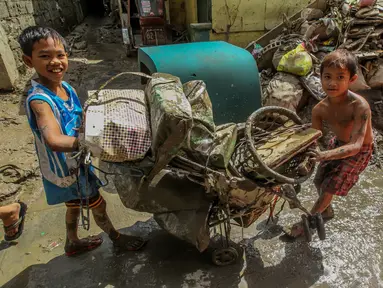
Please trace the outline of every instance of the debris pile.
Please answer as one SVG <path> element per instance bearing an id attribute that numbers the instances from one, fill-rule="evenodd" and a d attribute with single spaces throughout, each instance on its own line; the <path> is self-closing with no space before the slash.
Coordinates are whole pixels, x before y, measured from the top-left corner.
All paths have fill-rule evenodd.
<path id="1" fill-rule="evenodd" d="M 306 123 L 311 121 L 311 113 L 313 106 L 325 97 L 320 80 L 320 65 L 323 58 L 329 53 L 339 48 L 346 49 L 353 52 L 359 61 L 358 80 L 352 85 L 351 90 L 365 97 L 372 109 L 374 128 L 377 136 L 382 134 L 377 131 L 383 131 L 383 99 L 382 95 L 383 81 L 383 23 L 383 8 L 374 0 L 327 0 L 326 10 L 321 10 L 313 8 L 307 8 L 302 11 L 298 19 L 291 21 L 284 17 L 284 28 L 277 38 L 271 40 L 269 44 L 263 47 L 254 41 L 248 46 L 258 64 L 263 93 L 262 102 L 263 106 L 276 105 L 296 111 Z M 325 132 L 321 142 L 325 146 L 331 136 L 325 124 Z M 376 144 L 377 150 L 383 150 L 383 137 L 376 137 Z"/>
<path id="2" fill-rule="evenodd" d="M 351 90 L 360 94 L 366 98 L 372 108 L 374 127 L 383 131 L 383 104 L 381 91 L 383 86 L 383 41 L 383 8 L 374 0 L 327 0 L 325 11 L 313 8 L 307 8 L 302 11 L 299 18 L 295 20 L 289 20 L 284 16 L 284 27 L 282 32 L 266 46 L 262 47 L 257 42 L 252 42 L 247 49 L 251 51 L 258 64 L 263 91 L 262 102 L 264 106 L 273 105 L 283 106 L 299 113 L 305 121 L 310 122 L 312 106 L 325 97 L 320 80 L 320 64 L 324 57 L 329 53 L 339 48 L 346 49 L 353 52 L 359 61 L 358 80 L 352 85 Z"/>

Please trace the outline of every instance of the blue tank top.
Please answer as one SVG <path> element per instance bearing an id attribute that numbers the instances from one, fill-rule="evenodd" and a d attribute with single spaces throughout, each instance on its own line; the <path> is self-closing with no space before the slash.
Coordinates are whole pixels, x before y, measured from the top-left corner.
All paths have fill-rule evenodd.
<path id="1" fill-rule="evenodd" d="M 73 152 L 68 153 L 52 151 L 45 142 L 39 129 L 38 128 L 34 114 L 30 107 L 30 102 L 36 100 L 44 101 L 49 104 L 59 125 L 62 134 L 73 137 L 77 137 L 78 133 L 77 129 L 81 126 L 83 112 L 80 101 L 73 88 L 67 82 L 61 82 L 69 98 L 66 102 L 57 95 L 44 86 L 32 80 L 32 87 L 28 92 L 28 96 L 26 102 L 26 110 L 29 123 L 35 139 L 35 145 L 40 165 L 44 188 L 48 204 L 52 205 L 65 202 L 79 198 L 76 180 L 78 179 L 73 173 L 77 165 L 76 160 L 70 158 L 73 154 Z M 99 187 L 98 180 L 91 170 L 89 172 L 89 190 L 85 191 L 86 184 L 85 171 L 81 168 L 79 177 L 81 196 L 92 196 Z"/>

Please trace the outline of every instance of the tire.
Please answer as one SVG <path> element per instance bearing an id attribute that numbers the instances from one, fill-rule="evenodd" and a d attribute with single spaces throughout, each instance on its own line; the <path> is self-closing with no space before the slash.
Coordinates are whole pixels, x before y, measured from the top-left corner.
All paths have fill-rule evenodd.
<path id="1" fill-rule="evenodd" d="M 212 255 L 212 262 L 216 265 L 221 267 L 231 265 L 237 262 L 239 255 L 237 251 L 234 247 L 230 247 L 226 248 L 220 248 L 215 250 Z"/>

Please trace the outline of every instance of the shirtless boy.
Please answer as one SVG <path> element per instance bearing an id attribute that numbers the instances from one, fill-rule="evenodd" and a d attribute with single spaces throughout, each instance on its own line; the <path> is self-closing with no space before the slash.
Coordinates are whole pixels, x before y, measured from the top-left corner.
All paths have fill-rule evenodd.
<path id="1" fill-rule="evenodd" d="M 323 129 L 323 122 L 327 123 L 332 131 L 336 136 L 330 140 L 327 151 L 320 151 L 310 152 L 313 160 L 320 163 L 314 180 L 319 196 L 311 211 L 312 214 L 321 213 L 325 221 L 334 217 L 334 213 L 330 204 L 334 196 L 346 196 L 351 188 L 357 183 L 359 176 L 365 169 L 370 161 L 373 150 L 373 136 L 370 107 L 367 101 L 359 95 L 349 91 L 349 87 L 357 78 L 357 70 L 358 64 L 356 59 L 349 51 L 340 49 L 328 54 L 324 59 L 321 66 L 321 75 L 322 87 L 328 96 L 314 107 L 312 113 L 312 127 L 319 130 Z M 297 223 L 292 227 L 290 235 L 295 238 L 303 234 L 303 228 L 301 223 Z"/>

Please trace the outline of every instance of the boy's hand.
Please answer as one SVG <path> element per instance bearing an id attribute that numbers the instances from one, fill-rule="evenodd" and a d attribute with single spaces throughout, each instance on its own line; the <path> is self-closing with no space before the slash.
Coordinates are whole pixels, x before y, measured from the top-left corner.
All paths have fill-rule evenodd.
<path id="1" fill-rule="evenodd" d="M 91 155 L 94 157 L 100 157 L 103 151 L 102 150 L 100 147 L 90 142 L 85 140 L 85 134 L 83 133 L 79 133 L 79 137 L 77 138 L 78 140 L 79 150 L 84 150 L 88 152 L 91 152 Z"/>
<path id="2" fill-rule="evenodd" d="M 310 160 L 316 162 L 320 162 L 326 160 L 325 157 L 325 153 L 321 151 L 318 149 L 310 149 L 307 153 L 306 151 L 306 155 L 310 157 Z"/>

